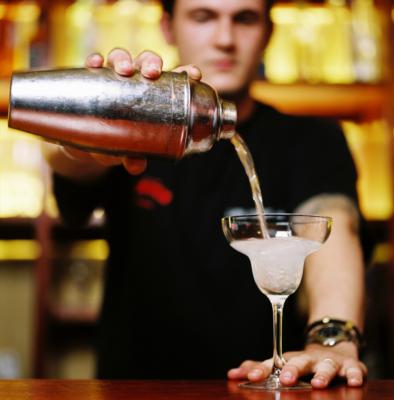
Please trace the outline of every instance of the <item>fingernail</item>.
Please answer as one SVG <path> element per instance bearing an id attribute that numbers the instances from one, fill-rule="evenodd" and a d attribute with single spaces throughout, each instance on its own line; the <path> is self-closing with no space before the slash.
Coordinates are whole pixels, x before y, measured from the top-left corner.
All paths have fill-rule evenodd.
<path id="1" fill-rule="evenodd" d="M 94 63 L 95 64 L 101 63 L 101 59 L 102 60 L 100 55 L 98 54 L 92 54 L 90 58 L 90 62 Z"/>
<path id="2" fill-rule="evenodd" d="M 117 69 L 120 71 L 129 71 L 131 68 L 130 62 L 126 61 L 122 61 L 117 64 Z"/>
<path id="3" fill-rule="evenodd" d="M 357 378 L 352 378 L 350 379 L 349 380 L 349 384 L 354 385 L 359 385 L 363 382 Z"/>
<path id="4" fill-rule="evenodd" d="M 284 379 L 289 380 L 293 378 L 292 374 L 289 372 L 284 372 L 283 374 L 283 378 L 286 378 Z"/>
<path id="5" fill-rule="evenodd" d="M 258 370 L 254 370 L 250 372 L 249 375 L 252 378 L 257 378 L 261 376 L 262 372 L 263 371 Z"/>
<path id="6" fill-rule="evenodd" d="M 242 374 L 240 369 L 238 368 L 234 368 L 228 371 L 228 376 L 231 377 L 237 377 L 241 375 L 245 375 L 243 374 Z"/>
<path id="7" fill-rule="evenodd" d="M 145 73 L 156 73 L 160 72 L 160 67 L 155 64 L 146 64 L 148 65 L 144 65 L 143 69 Z"/>
<path id="8" fill-rule="evenodd" d="M 322 385 L 326 384 L 326 382 L 325 378 L 321 377 L 317 377 L 313 378 L 313 381 L 316 383 L 320 385 Z"/>

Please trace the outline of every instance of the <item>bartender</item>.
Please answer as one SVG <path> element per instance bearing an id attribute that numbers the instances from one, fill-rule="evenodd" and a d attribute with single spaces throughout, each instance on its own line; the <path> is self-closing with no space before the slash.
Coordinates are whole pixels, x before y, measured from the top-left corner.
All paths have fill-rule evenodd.
<path id="1" fill-rule="evenodd" d="M 271 373 L 272 326 L 270 305 L 254 284 L 248 259 L 231 248 L 223 237 L 219 222 L 221 217 L 234 213 L 252 213 L 254 206 L 246 175 L 229 141 L 219 141 L 209 152 L 175 161 L 121 158 L 84 152 L 52 145 L 46 153 L 54 172 L 54 188 L 60 210 L 67 224 L 83 225 L 97 206 L 103 207 L 106 215 L 106 234 L 110 247 L 97 346 L 99 379 L 176 379 L 219 378 L 262 380 Z M 350 386 L 361 386 L 367 370 L 358 355 L 362 339 L 364 293 L 363 280 L 363 256 L 358 233 L 360 219 L 356 189 L 356 171 L 342 132 L 336 124 L 318 119 L 285 115 L 267 105 L 258 103 L 249 96 L 249 86 L 254 80 L 272 28 L 269 18 L 270 0 L 164 0 L 161 26 L 168 42 L 177 46 L 182 67 L 193 79 L 201 79 L 217 89 L 221 97 L 235 102 L 238 110 L 238 130 L 251 150 L 263 190 L 265 206 L 271 211 L 298 212 L 333 216 L 334 224 L 331 236 L 321 250 L 308 257 L 305 267 L 304 284 L 308 303 L 307 336 L 303 335 L 305 327 L 297 313 L 295 298 L 290 298 L 286 304 L 284 340 L 286 363 L 279 380 L 286 385 L 294 385 L 299 377 L 310 375 L 313 388 L 326 388 L 336 376 L 343 377 Z M 156 79 L 162 72 L 162 60 L 158 55 L 147 51 L 134 58 L 124 50 L 116 48 L 109 54 L 106 63 L 120 75 L 131 76 L 137 69 L 148 79 Z M 100 54 L 91 54 L 85 66 L 99 68 L 105 63 Z M 161 201 L 164 192 L 168 201 Z"/>

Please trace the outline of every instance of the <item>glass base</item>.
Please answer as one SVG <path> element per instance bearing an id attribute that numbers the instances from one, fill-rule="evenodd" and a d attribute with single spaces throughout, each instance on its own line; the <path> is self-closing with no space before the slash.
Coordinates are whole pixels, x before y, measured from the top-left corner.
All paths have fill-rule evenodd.
<path id="1" fill-rule="evenodd" d="M 263 381 L 259 382 L 249 382 L 241 383 L 239 386 L 242 388 L 255 390 L 266 391 L 283 391 L 304 390 L 311 390 L 312 386 L 308 383 L 303 382 L 298 380 L 294 386 L 286 386 L 281 383 L 277 375 L 272 374 L 268 378 Z"/>

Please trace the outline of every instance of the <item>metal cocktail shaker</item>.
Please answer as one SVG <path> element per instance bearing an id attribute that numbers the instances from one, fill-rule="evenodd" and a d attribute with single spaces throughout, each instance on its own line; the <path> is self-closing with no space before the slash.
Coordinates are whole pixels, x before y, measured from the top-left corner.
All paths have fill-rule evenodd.
<path id="1" fill-rule="evenodd" d="M 216 141 L 222 138 L 231 138 L 235 131 L 236 117 L 236 109 L 233 103 L 221 100 L 214 89 L 206 84 L 189 79 L 187 73 L 163 72 L 160 78 L 153 80 L 146 79 L 139 72 L 130 77 L 121 77 L 111 69 L 103 68 L 88 69 L 78 68 L 14 73 L 11 79 L 8 123 L 10 127 L 39 135 L 51 141 L 91 151 L 117 155 L 150 155 L 180 158 L 185 155 L 209 150 Z"/>

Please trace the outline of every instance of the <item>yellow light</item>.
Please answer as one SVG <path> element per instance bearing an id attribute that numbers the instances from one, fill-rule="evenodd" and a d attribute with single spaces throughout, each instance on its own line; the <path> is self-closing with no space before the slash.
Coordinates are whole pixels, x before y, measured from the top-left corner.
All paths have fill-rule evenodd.
<path id="1" fill-rule="evenodd" d="M 85 259 L 101 261 L 105 261 L 107 258 L 109 253 L 109 249 L 108 245 L 106 241 L 102 239 L 98 239 L 96 240 L 92 240 L 78 241 L 73 243 L 72 247 L 67 249 L 67 257 L 74 259 Z"/>
<path id="2" fill-rule="evenodd" d="M 41 252 L 41 248 L 39 244 L 36 240 L 0 240 L 0 260 L 14 261 L 21 260 L 35 260 L 40 256 Z"/>
<path id="3" fill-rule="evenodd" d="M 330 0 L 328 1 L 329 5 L 336 7 L 345 7 L 346 5 L 344 0 Z"/>
<path id="4" fill-rule="evenodd" d="M 122 0 L 115 2 L 112 6 L 117 16 L 121 16 L 123 18 L 132 18 L 136 16 L 139 12 L 140 8 L 142 7 L 141 3 L 136 0 Z"/>
<path id="5" fill-rule="evenodd" d="M 0 19 L 4 18 L 6 11 L 6 5 L 4 4 L 0 4 Z"/>
<path id="6" fill-rule="evenodd" d="M 329 25 L 335 22 L 332 14 L 329 9 L 321 7 L 310 7 L 312 8 L 307 8 L 301 11 L 300 14 L 301 21 L 299 22 L 301 25 L 306 24 L 313 26 L 320 26 Z"/>
<path id="7" fill-rule="evenodd" d="M 271 11 L 271 17 L 274 24 L 274 28 L 269 45 L 265 51 L 264 62 L 267 80 L 276 83 L 292 83 L 296 81 L 338 83 L 350 83 L 354 81 L 352 38 L 350 31 L 351 16 L 350 11 L 343 0 L 327 0 L 324 5 L 313 5 L 305 3 L 274 6 Z"/>
<path id="8" fill-rule="evenodd" d="M 360 208 L 366 218 L 370 220 L 386 220 L 390 218 L 393 212 L 392 171 L 390 153 L 390 131 L 385 121 L 381 120 L 377 120 L 369 123 L 359 124 L 348 122 L 343 123 L 344 130 L 357 167 L 359 179 L 358 182 L 358 190 L 360 201 Z"/>
<path id="9" fill-rule="evenodd" d="M 11 6 L 8 10 L 7 14 L 9 15 L 10 19 L 14 20 L 18 22 L 30 22 L 35 21 L 39 18 L 40 14 L 40 9 L 39 5 L 34 2 L 30 3 L 25 3 Z"/>
<path id="10" fill-rule="evenodd" d="M 0 217 L 28 217 L 33 218 L 39 216 L 43 207 L 44 188 L 41 179 L 34 174 L 26 172 L 3 171 L 0 175 L 0 186 L 2 193 L 0 203 Z"/>
<path id="11" fill-rule="evenodd" d="M 109 24 L 113 23 L 115 16 L 113 9 L 113 5 L 109 4 L 99 4 L 94 8 L 93 13 L 93 19 L 99 23 L 104 23 Z"/>
<path id="12" fill-rule="evenodd" d="M 371 265 L 376 265 L 386 264 L 392 261 L 393 251 L 392 244 L 390 243 L 378 243 L 374 248 L 372 257 L 373 263 L 372 261 Z"/>
<path id="13" fill-rule="evenodd" d="M 160 19 L 162 11 L 161 7 L 159 4 L 149 3 L 145 3 L 141 9 L 141 10 L 138 16 L 140 20 L 142 23 L 151 24 L 158 23 Z"/>
<path id="14" fill-rule="evenodd" d="M 274 6 L 271 10 L 270 15 L 273 23 L 276 24 L 292 24 L 296 23 L 298 15 L 298 9 L 293 6 Z"/>
<path id="15" fill-rule="evenodd" d="M 58 218 L 59 214 L 59 209 L 58 211 L 57 203 L 55 197 L 53 193 L 49 192 L 46 197 L 45 202 L 45 212 L 49 217 L 54 218 Z"/>
<path id="16" fill-rule="evenodd" d="M 89 1 L 78 0 L 68 8 L 66 14 L 66 18 L 69 22 L 69 23 L 78 28 L 83 29 L 88 25 L 91 20 L 92 14 L 92 6 Z"/>
<path id="17" fill-rule="evenodd" d="M 41 214 L 43 209 L 45 192 L 43 175 L 41 170 L 43 163 L 39 142 L 32 136 L 13 130 L 7 128 L 7 121 L 3 118 L 0 122 L 0 217 L 27 217 L 34 218 Z"/>

